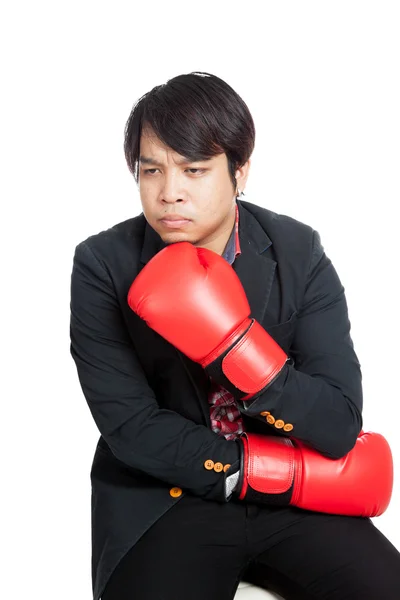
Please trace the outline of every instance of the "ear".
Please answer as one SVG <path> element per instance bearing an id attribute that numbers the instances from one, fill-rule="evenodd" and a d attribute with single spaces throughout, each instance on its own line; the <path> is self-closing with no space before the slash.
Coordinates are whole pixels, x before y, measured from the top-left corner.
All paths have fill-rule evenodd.
<path id="1" fill-rule="evenodd" d="M 236 170 L 235 175 L 237 183 L 237 187 L 240 191 L 244 191 L 249 174 L 250 167 L 251 163 L 251 159 L 249 158 L 246 162 L 246 163 Z"/>

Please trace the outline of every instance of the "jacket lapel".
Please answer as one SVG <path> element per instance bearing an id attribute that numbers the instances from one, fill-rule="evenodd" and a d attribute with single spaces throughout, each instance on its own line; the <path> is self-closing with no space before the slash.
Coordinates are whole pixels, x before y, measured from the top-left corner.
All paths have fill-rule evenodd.
<path id="1" fill-rule="evenodd" d="M 262 323 L 268 303 L 271 291 L 276 266 L 276 262 L 267 256 L 265 252 L 272 244 L 271 240 L 256 218 L 238 201 L 239 209 L 239 237 L 241 253 L 235 260 L 233 264 L 233 268 L 238 276 L 243 286 L 251 309 L 251 316 L 255 318 L 258 322 Z"/>

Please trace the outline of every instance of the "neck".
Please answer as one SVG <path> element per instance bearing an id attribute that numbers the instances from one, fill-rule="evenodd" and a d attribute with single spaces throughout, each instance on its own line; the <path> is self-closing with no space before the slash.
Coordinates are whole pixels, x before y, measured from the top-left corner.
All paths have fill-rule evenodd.
<path id="1" fill-rule="evenodd" d="M 235 224 L 236 214 L 236 206 L 233 210 L 229 215 L 224 223 L 220 232 L 216 234 L 216 237 L 209 240 L 195 244 L 195 246 L 200 247 L 206 248 L 215 252 L 220 255 L 223 254 L 228 242 Z"/>

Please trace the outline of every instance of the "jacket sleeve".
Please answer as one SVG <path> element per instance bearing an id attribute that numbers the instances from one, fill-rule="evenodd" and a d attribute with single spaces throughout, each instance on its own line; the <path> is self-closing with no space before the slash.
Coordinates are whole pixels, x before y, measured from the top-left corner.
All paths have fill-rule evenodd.
<path id="1" fill-rule="evenodd" d="M 239 454 L 238 445 L 219 436 L 203 425 L 194 423 L 176 412 L 161 408 L 141 366 L 123 321 L 118 301 L 110 276 L 86 242 L 82 242 L 75 249 L 71 280 L 70 352 L 75 362 L 81 387 L 94 420 L 102 436 L 115 457 L 130 467 L 209 500 L 226 501 L 225 488 L 226 477 L 239 469 Z M 230 464 L 230 468 L 220 472 L 204 467 L 209 459 L 224 466 Z"/>
<path id="2" fill-rule="evenodd" d="M 323 249 L 318 232 L 314 231 L 309 271 L 302 304 L 298 313 L 289 354 L 293 360 L 292 364 L 287 363 L 278 378 L 258 398 L 240 404 L 240 411 L 266 423 L 266 431 L 278 428 L 285 435 L 300 439 L 328 457 L 339 458 L 346 455 L 354 446 L 362 425 L 362 407 L 363 401 L 361 368 L 351 340 L 347 304 L 343 287 L 336 271 Z"/>

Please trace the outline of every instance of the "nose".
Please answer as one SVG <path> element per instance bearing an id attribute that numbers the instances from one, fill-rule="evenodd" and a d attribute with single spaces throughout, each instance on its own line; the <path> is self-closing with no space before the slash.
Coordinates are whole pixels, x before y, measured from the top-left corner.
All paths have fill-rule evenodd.
<path id="1" fill-rule="evenodd" d="M 171 172 L 171 174 L 165 176 L 164 180 L 164 184 L 161 191 L 161 196 L 162 202 L 168 204 L 182 201 L 183 197 L 182 191 L 180 187 L 180 181 L 179 177 L 175 176 Z"/>

